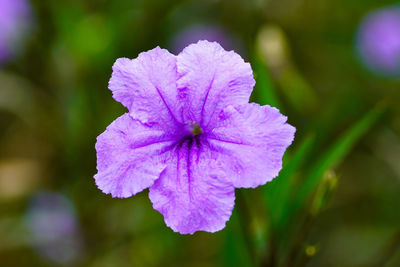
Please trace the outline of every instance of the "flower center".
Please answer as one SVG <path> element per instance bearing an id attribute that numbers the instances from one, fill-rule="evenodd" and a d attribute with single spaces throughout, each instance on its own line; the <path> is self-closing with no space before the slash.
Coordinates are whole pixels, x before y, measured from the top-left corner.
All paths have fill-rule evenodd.
<path id="1" fill-rule="evenodd" d="M 195 122 L 191 122 L 186 124 L 186 129 L 194 136 L 196 136 L 202 133 L 203 131 L 198 123 Z"/>

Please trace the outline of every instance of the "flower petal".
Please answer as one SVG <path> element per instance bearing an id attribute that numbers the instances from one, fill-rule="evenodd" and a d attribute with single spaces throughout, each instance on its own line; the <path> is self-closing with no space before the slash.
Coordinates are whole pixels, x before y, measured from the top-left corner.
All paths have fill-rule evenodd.
<path id="1" fill-rule="evenodd" d="M 235 187 L 256 187 L 270 181 L 277 176 L 282 167 L 282 158 L 286 149 L 292 142 L 294 138 L 295 128 L 286 123 L 287 118 L 281 114 L 278 109 L 267 106 L 261 106 L 254 103 L 234 107 L 230 106 L 220 113 L 213 130 L 207 137 L 211 149 L 222 154 L 223 162 L 229 171 L 228 174 L 234 184 Z"/>
<path id="2" fill-rule="evenodd" d="M 226 52 L 217 42 L 199 41 L 198 43 L 190 45 L 183 50 L 177 57 L 177 69 L 179 74 L 179 78 L 177 82 L 181 97 L 185 99 L 185 120 L 191 120 L 199 123 L 204 127 L 222 109 L 228 105 L 234 105 L 247 103 L 255 83 L 253 76 L 251 67 L 249 63 L 245 63 L 239 55 L 232 51 Z"/>
<path id="3" fill-rule="evenodd" d="M 154 126 L 147 126 L 134 119 L 128 114 L 124 114 L 108 126 L 104 133 L 98 136 L 96 145 L 97 157 L 97 165 L 98 173 L 94 176 L 97 186 L 105 193 L 110 193 L 114 197 L 118 197 L 122 198 L 129 197 L 151 186 L 155 180 L 159 178 L 160 174 L 166 167 L 164 153 L 170 149 L 175 141 L 175 139 Z"/>
<path id="4" fill-rule="evenodd" d="M 112 76 L 109 83 L 109 87 L 113 94 L 114 99 L 122 103 L 129 111 L 132 117 L 139 120 L 144 123 L 151 124 L 158 123 L 169 127 L 170 124 L 177 120 L 178 111 L 180 110 L 177 104 L 177 93 L 176 82 L 177 78 L 176 65 L 176 56 L 171 54 L 166 50 L 158 47 L 147 52 L 140 53 L 137 59 L 118 58 L 114 65 Z"/>
<path id="5" fill-rule="evenodd" d="M 228 180 L 222 169 L 222 165 L 211 151 L 206 148 L 187 140 L 175 148 L 174 152 L 175 156 L 171 158 L 166 169 L 150 189 L 149 197 L 153 204 L 153 208 L 157 210 L 164 215 L 164 219 L 167 225 L 177 232 L 184 234 L 192 234 L 197 231 L 202 231 L 215 232 L 220 230 L 225 227 L 226 221 L 230 218 L 234 203 L 234 187 Z"/>

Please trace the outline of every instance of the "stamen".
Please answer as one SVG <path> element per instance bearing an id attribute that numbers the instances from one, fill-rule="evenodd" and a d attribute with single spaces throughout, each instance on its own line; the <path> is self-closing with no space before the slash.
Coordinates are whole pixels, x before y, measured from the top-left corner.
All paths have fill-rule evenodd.
<path id="1" fill-rule="evenodd" d="M 191 133 L 194 135 L 198 135 L 203 132 L 203 131 L 198 123 L 194 123 L 193 125 L 192 123 L 192 128 Z"/>
<path id="2" fill-rule="evenodd" d="M 203 131 L 198 123 L 194 122 L 189 122 L 188 124 L 187 122 L 185 129 L 186 127 L 187 131 L 191 133 L 192 135 L 196 136 L 202 133 Z"/>

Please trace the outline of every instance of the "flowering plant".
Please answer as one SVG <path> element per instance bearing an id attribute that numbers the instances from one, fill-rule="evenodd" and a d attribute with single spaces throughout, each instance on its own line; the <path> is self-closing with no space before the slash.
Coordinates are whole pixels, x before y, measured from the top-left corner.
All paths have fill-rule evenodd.
<path id="1" fill-rule="evenodd" d="M 138 58 L 133 60 L 125 58 L 118 59 L 113 67 L 113 72 L 109 85 L 115 99 L 128 108 L 129 112 L 116 119 L 97 139 L 97 166 L 98 172 L 95 176 L 97 186 L 105 193 L 110 193 L 114 197 L 129 197 L 149 187 L 149 196 L 154 208 L 163 214 L 166 224 L 175 231 L 185 234 L 201 230 L 211 232 L 221 230 L 231 215 L 235 197 L 235 188 L 240 187 L 248 188 L 262 185 L 276 177 L 282 167 L 282 156 L 293 140 L 295 128 L 286 123 L 286 118 L 275 108 L 248 102 L 255 82 L 250 64 L 244 62 L 242 58 L 233 51 L 227 52 L 216 42 L 200 41 L 187 47 L 177 56 L 159 48 L 140 54 Z"/>

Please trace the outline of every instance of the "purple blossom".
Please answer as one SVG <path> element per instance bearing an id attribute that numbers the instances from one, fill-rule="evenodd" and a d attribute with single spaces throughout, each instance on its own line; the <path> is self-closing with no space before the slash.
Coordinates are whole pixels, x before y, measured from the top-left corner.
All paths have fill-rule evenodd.
<path id="1" fill-rule="evenodd" d="M 31 11 L 29 3 L 25 0 L 0 0 L 0 62 L 6 61 L 16 54 L 21 45 L 21 42 L 28 29 L 31 27 L 32 22 L 32 18 Z"/>
<path id="2" fill-rule="evenodd" d="M 244 62 L 240 56 L 233 51 L 227 52 L 216 42 L 200 41 L 187 47 L 177 56 L 173 55 L 166 50 L 158 48 L 140 54 L 136 59 L 119 58 L 115 63 L 109 85 L 115 99 L 123 104 L 130 111 L 114 121 L 97 139 L 96 147 L 98 172 L 95 176 L 96 184 L 102 191 L 115 197 L 127 198 L 149 187 L 149 196 L 154 208 L 164 215 L 165 223 L 175 231 L 185 234 L 200 231 L 214 232 L 222 229 L 231 215 L 235 197 L 235 187 L 253 188 L 264 184 L 277 176 L 282 166 L 282 156 L 294 137 L 295 128 L 286 123 L 287 118 L 279 113 L 279 109 L 248 102 L 255 82 L 250 64 Z"/>
<path id="3" fill-rule="evenodd" d="M 368 14 L 361 23 L 357 38 L 357 47 L 361 58 L 368 68 L 374 71 L 389 75 L 396 75 L 400 74 L 400 6 L 381 9 Z"/>

